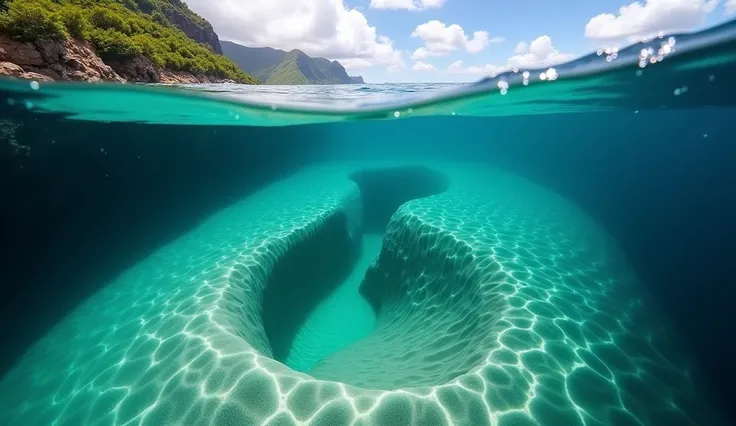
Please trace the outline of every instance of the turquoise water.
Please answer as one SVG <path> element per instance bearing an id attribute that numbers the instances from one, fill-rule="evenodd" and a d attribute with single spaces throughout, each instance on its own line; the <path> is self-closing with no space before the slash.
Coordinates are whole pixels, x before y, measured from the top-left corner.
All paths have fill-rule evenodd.
<path id="1" fill-rule="evenodd" d="M 704 142 L 720 137 L 721 148 L 731 131 L 726 118 L 736 102 L 733 22 L 696 35 L 667 36 L 621 50 L 612 61 L 604 51 L 552 69 L 513 72 L 471 85 L 364 85 L 329 87 L 252 87 L 229 85 L 163 87 L 0 82 L 4 150 L 9 151 L 7 193 L 23 194 L 22 168 L 39 167 L 33 156 L 68 136 L 54 131 L 38 140 L 22 140 L 22 132 L 39 125 L 96 126 L 95 144 L 123 133 L 122 145 L 91 146 L 97 156 L 114 155 L 150 131 L 162 142 L 177 135 L 208 133 L 211 143 L 272 144 L 280 148 L 260 158 L 257 148 L 240 158 L 243 168 L 272 167 L 300 143 L 319 148 L 296 166 L 211 211 L 115 274 L 49 328 L 16 360 L 0 381 L 0 425 L 242 424 L 287 425 L 727 425 L 720 394 L 672 318 L 640 275 L 642 255 L 612 236 L 623 227 L 553 189 L 555 183 L 528 169 L 559 161 L 577 184 L 601 183 L 579 191 L 632 204 L 614 203 L 613 217 L 640 208 L 626 196 L 654 181 L 657 192 L 644 192 L 648 198 L 682 199 L 687 187 L 668 186 L 643 172 L 657 167 L 636 163 L 646 150 L 629 151 L 621 165 L 614 160 L 596 176 L 593 157 L 616 157 L 610 144 L 587 156 L 553 150 L 581 131 L 588 145 L 616 131 L 621 145 L 634 132 L 673 141 L 664 131 L 686 122 L 703 123 L 702 111 L 725 109 L 722 128 L 692 124 L 700 150 L 717 150 Z M 174 170 L 191 141 L 182 140 L 156 162 L 151 148 L 139 147 L 116 169 L 101 160 L 73 163 L 96 171 L 69 169 L 83 178 L 132 180 L 147 167 Z M 478 146 L 502 135 L 504 126 L 530 132 L 507 145 L 540 141 L 534 163 L 526 168 L 481 161 Z M 132 195 L 119 203 L 115 226 L 123 228 L 138 212 L 136 204 L 165 195 L 136 184 Z M 109 200 L 124 196 L 101 184 L 88 197 Z M 185 169 L 167 183 L 172 191 L 186 174 L 210 176 L 209 170 Z M 70 247 L 81 231 L 53 228 Z M 681 144 L 658 152 L 660 162 L 671 161 Z M 42 184 L 58 188 L 48 163 Z M 679 173 L 691 184 L 701 176 L 683 168 Z M 293 127 L 295 133 L 268 133 L 266 128 Z M 682 247 L 689 232 L 681 228 L 662 228 L 680 234 Z M 721 171 L 714 155 L 702 168 Z M 686 268 L 672 259 L 662 270 Z M 220 158 L 211 168 L 227 167 L 228 159 Z M 342 150 L 354 150 L 351 158 L 337 158 Z M 321 138 L 337 140 L 334 145 L 319 146 Z M 113 244 L 102 244 L 97 251 L 114 251 Z M 660 211 L 654 221 L 665 222 L 667 214 Z M 625 124 L 642 115 L 645 123 Z M 713 183 L 732 178 L 716 174 Z M 52 208 L 64 196 L 42 205 Z M 501 148 L 486 157 L 503 156 Z"/>

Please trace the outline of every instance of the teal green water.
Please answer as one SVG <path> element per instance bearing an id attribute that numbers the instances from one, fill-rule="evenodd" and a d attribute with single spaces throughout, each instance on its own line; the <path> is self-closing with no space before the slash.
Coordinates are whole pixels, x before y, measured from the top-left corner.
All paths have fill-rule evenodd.
<path id="1" fill-rule="evenodd" d="M 359 293 L 359 287 L 371 263 L 380 252 L 382 235 L 366 234 L 362 236 L 360 256 L 349 275 L 326 299 L 316 306 L 297 333 L 289 353 L 285 361 L 286 365 L 298 371 L 309 371 L 317 362 L 338 351 L 366 337 L 375 329 L 376 315 L 369 303 Z"/>

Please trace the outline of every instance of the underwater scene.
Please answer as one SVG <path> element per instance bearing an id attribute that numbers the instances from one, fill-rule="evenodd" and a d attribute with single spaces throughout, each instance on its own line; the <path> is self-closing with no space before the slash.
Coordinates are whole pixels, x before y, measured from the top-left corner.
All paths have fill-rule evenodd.
<path id="1" fill-rule="evenodd" d="M 0 425 L 275 425 L 724 426 L 734 424 L 734 255 L 736 251 L 736 21 L 695 33 L 664 35 L 614 51 L 600 51 L 554 67 L 510 71 L 469 84 L 420 83 L 250 86 L 233 83 L 146 85 L 0 79 L 0 212 L 3 350 L 0 356 Z"/>

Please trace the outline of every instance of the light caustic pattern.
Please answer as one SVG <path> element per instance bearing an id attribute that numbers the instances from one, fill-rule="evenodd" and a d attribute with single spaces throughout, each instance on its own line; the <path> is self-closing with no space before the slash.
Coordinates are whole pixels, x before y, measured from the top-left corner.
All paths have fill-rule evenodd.
<path id="1" fill-rule="evenodd" d="M 273 185 L 219 213 L 126 272 L 56 326 L 28 352 L 0 384 L 0 425 L 228 425 L 232 424 L 393 425 L 720 425 L 693 382 L 687 359 L 616 248 L 599 227 L 564 199 L 519 177 L 462 164 L 433 163 L 424 165 L 449 178 L 449 188 L 441 194 L 407 202 L 391 218 L 380 254 L 371 265 L 362 284 L 365 295 L 380 307 L 375 330 L 367 337 L 319 362 L 307 376 L 273 360 L 260 316 L 260 299 L 275 261 L 297 243 L 311 236 L 334 215 L 345 214 L 348 230 L 353 236 L 361 221 L 360 190 L 348 177 L 354 170 L 395 165 L 335 164 L 316 167 Z"/>

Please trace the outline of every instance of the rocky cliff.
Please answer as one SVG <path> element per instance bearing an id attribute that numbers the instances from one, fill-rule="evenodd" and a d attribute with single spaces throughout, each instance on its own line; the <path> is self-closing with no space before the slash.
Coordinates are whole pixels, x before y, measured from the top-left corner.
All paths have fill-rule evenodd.
<path id="1" fill-rule="evenodd" d="M 190 38 L 200 43 L 209 45 L 215 53 L 222 54 L 223 52 L 218 36 L 209 22 L 204 21 L 196 22 L 189 17 L 177 10 L 172 8 L 163 10 L 167 20 L 178 28 Z"/>
<path id="2" fill-rule="evenodd" d="M 124 61 L 105 63 L 95 51 L 89 42 L 71 39 L 64 41 L 49 41 L 19 42 L 0 35 L 0 75 L 43 81 L 65 80 L 95 82 L 107 81 L 118 82 L 173 83 L 204 83 L 228 81 L 219 78 L 180 71 L 158 70 L 150 60 L 142 56 L 137 56 Z"/>

